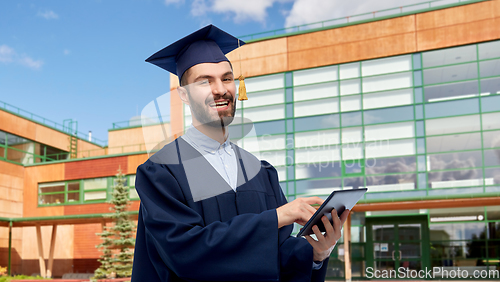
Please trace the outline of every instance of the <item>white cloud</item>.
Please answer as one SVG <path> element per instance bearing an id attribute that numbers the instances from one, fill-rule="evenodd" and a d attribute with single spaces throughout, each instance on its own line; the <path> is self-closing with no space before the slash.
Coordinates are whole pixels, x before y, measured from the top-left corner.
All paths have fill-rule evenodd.
<path id="1" fill-rule="evenodd" d="M 267 15 L 267 9 L 271 7 L 278 0 L 261 0 L 243 1 L 239 1 L 236 3 L 232 0 L 214 0 L 211 9 L 214 13 L 219 13 L 223 14 L 227 13 L 233 16 L 233 20 L 235 23 L 250 20 L 256 21 L 261 23 L 265 22 Z"/>
<path id="2" fill-rule="evenodd" d="M 420 0 L 386 0 L 382 1 L 364 0 L 352 0 L 348 1 L 334 0 L 295 0 L 295 2 L 285 21 L 285 27 L 288 27 L 317 22 L 327 20 L 350 16 L 367 13 L 414 4 L 423 2 Z"/>
<path id="3" fill-rule="evenodd" d="M 50 10 L 45 10 L 43 11 L 39 11 L 37 14 L 37 16 L 44 18 L 48 20 L 54 19 L 58 19 L 59 17 L 54 11 Z"/>
<path id="4" fill-rule="evenodd" d="M 165 0 L 165 4 L 167 5 L 174 4 L 183 4 L 184 2 L 184 0 Z"/>
<path id="5" fill-rule="evenodd" d="M 0 62 L 5 63 L 11 63 L 13 62 L 30 68 L 36 70 L 40 69 L 43 65 L 45 63 L 41 60 L 36 60 L 24 54 L 20 55 L 12 48 L 4 44 L 5 45 L 0 45 Z"/>
<path id="6" fill-rule="evenodd" d="M 294 1 L 292 0 L 254 0 L 250 1 L 224 0 L 193 0 L 191 3 L 191 7 L 190 11 L 191 15 L 206 23 L 206 21 L 209 14 L 216 14 L 232 18 L 233 22 L 238 23 L 246 21 L 254 21 L 262 23 L 265 23 L 267 16 L 267 9 L 273 6 L 277 1 L 278 3 Z M 185 0 L 165 0 L 166 5 L 175 4 L 183 4 Z"/>
<path id="7" fill-rule="evenodd" d="M 41 60 L 35 60 L 30 57 L 24 55 L 19 58 L 19 63 L 32 69 L 34 69 L 36 70 L 41 68 L 43 64 L 43 61 Z"/>
<path id="8" fill-rule="evenodd" d="M 14 59 L 15 53 L 14 49 L 13 49 L 6 45 L 0 45 L 0 62 L 7 63 L 12 62 Z"/>

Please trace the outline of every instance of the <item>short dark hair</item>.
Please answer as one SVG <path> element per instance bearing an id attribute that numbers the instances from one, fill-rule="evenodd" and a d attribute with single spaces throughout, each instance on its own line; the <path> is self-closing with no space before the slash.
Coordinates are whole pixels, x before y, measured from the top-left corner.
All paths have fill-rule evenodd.
<path id="1" fill-rule="evenodd" d="M 188 84 L 187 81 L 187 77 L 189 72 L 191 68 L 187 69 L 182 75 L 180 81 L 180 86 L 184 86 Z"/>

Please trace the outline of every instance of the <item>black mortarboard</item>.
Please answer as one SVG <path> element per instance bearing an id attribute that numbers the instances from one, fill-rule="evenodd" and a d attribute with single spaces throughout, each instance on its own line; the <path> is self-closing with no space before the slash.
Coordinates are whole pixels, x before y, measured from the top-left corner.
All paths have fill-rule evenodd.
<path id="1" fill-rule="evenodd" d="M 175 42 L 152 55 L 146 61 L 162 68 L 172 73 L 177 75 L 180 79 L 186 70 L 195 65 L 202 63 L 218 63 L 224 61 L 229 61 L 224 55 L 246 43 L 212 25 L 208 25 L 181 39 Z"/>

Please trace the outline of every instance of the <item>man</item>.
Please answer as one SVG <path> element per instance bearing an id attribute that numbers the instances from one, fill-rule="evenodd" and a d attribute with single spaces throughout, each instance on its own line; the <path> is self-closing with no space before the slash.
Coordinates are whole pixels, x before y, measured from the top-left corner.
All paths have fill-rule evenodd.
<path id="1" fill-rule="evenodd" d="M 332 211 L 333 227 L 327 218 L 323 217 L 326 233 L 322 234 L 317 227 L 313 227 L 317 240 L 307 236 L 306 240 L 290 236 L 294 222 L 304 225 L 315 212 L 311 204 L 320 204 L 324 201 L 318 197 L 300 198 L 288 204 L 280 188 L 276 170 L 267 161 L 259 161 L 252 155 L 229 141 L 227 127 L 233 120 L 236 108 L 236 90 L 232 67 L 224 54 L 244 43 L 215 27 L 210 25 L 168 46 L 150 57 L 148 61 L 178 75 L 181 81 L 178 93 L 182 101 L 189 106 L 192 114 L 192 126 L 185 135 L 168 144 L 137 169 L 136 188 L 141 199 L 132 281 L 324 281 L 328 258 L 341 233 L 341 228 L 348 215 L 348 210 L 339 217 Z"/>

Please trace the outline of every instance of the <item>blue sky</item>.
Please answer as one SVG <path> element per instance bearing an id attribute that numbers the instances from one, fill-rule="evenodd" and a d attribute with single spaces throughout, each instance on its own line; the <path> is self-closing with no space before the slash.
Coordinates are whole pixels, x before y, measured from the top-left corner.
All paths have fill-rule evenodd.
<path id="1" fill-rule="evenodd" d="M 63 1 L 59 0 L 27 1 L 0 1 L 0 100 L 61 124 L 64 119 L 71 118 L 78 121 L 78 129 L 82 132 L 92 131 L 94 137 L 105 140 L 113 122 L 125 121 L 139 113 L 153 99 L 169 91 L 169 76 L 167 72 L 144 61 L 147 57 L 171 43 L 207 24 L 212 23 L 232 34 L 238 36 L 307 23 L 422 2 L 417 0 L 388 0 L 384 1 L 362 0 L 343 1 L 339 0 L 258 0 L 246 1 L 224 0 L 73 0 Z"/>

